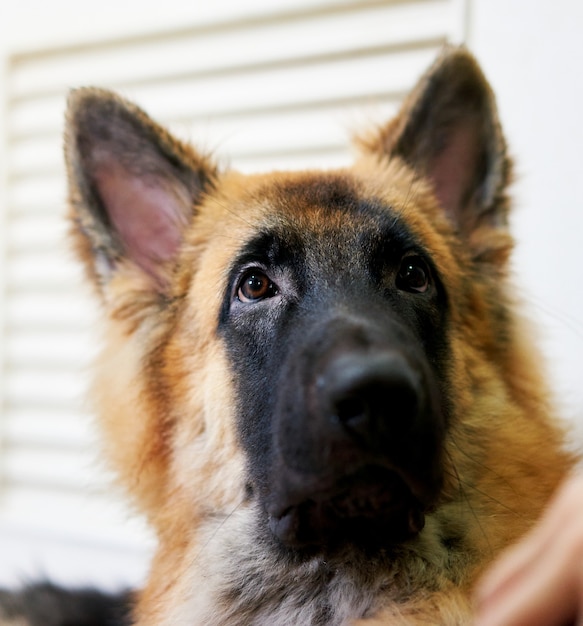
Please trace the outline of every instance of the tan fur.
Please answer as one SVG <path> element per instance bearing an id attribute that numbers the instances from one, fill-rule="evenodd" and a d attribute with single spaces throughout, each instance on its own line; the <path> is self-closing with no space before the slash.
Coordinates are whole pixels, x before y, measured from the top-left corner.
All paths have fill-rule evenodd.
<path id="1" fill-rule="evenodd" d="M 106 325 L 93 393 L 105 441 L 105 450 L 136 507 L 147 516 L 160 541 L 148 580 L 136 607 L 135 622 L 140 626 L 266 624 L 315 624 L 309 589 L 323 565 L 316 557 L 293 572 L 289 581 L 274 562 L 271 577 L 291 586 L 288 597 L 255 616 L 227 603 L 221 591 L 229 580 L 247 588 L 249 596 L 275 593 L 258 573 L 269 556 L 253 543 L 252 522 L 255 504 L 246 502 L 243 479 L 245 463 L 235 427 L 233 385 L 224 343 L 216 332 L 221 300 L 231 260 L 261 224 L 294 222 L 316 232 L 330 228 L 330 215 L 309 195 L 290 211 L 285 190 L 309 185 L 328 176 L 346 181 L 363 198 L 374 198 L 396 208 L 433 257 L 451 300 L 451 374 L 455 413 L 445 446 L 446 482 L 439 507 L 429 515 L 423 533 L 401 548 L 394 569 L 370 574 L 370 589 L 356 593 L 350 574 L 330 584 L 329 593 L 338 608 L 338 624 L 386 625 L 471 624 L 470 589 L 477 575 L 500 550 L 528 530 L 574 459 L 563 449 L 563 433 L 550 405 L 543 373 L 538 370 L 530 336 L 526 336 L 506 274 L 512 240 L 505 226 L 507 203 L 504 191 L 510 176 L 510 164 L 503 155 L 486 192 L 498 212 L 495 220 L 476 212 L 456 230 L 436 195 L 431 174 L 423 167 L 417 169 L 395 150 L 426 86 L 423 80 L 396 120 L 358 143 L 362 154 L 352 168 L 323 175 L 315 172 L 269 174 L 244 177 L 234 172 L 218 173 L 208 160 L 173 139 L 139 112 L 135 114 L 170 153 L 208 180 L 185 218 L 181 249 L 156 279 L 123 257 L 107 281 L 95 268 L 95 240 L 86 235 L 97 228 L 89 221 L 77 183 L 79 166 L 72 145 L 80 99 L 72 100 L 68 148 L 76 247 L 103 299 Z M 447 552 L 441 538 L 449 533 L 463 536 L 464 550 Z M 496 117 L 493 130 L 500 152 L 505 149 Z M 175 198 L 193 191 L 184 181 Z M 294 597 L 294 588 L 306 594 L 305 605 Z M 480 264 L 480 272 L 467 269 Z"/>

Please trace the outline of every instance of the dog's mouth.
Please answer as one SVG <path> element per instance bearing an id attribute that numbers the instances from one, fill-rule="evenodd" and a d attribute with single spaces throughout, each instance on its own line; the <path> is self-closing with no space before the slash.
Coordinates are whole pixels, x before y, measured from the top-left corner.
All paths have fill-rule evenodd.
<path id="1" fill-rule="evenodd" d="M 417 498 L 405 480 L 395 472 L 382 467 L 366 467 L 337 481 L 333 487 L 324 488 L 301 498 L 297 497 L 283 505 L 268 507 L 270 529 L 280 543 L 289 548 L 315 552 L 331 552 L 350 545 L 367 550 L 375 550 L 401 543 L 416 536 L 424 527 L 426 514 L 430 508 L 429 502 L 424 504 Z"/>

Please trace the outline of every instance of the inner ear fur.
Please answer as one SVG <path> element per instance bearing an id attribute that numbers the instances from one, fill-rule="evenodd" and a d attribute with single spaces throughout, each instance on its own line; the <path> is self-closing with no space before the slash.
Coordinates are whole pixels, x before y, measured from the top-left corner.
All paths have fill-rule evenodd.
<path id="1" fill-rule="evenodd" d="M 214 184 L 216 169 L 209 159 L 173 137 L 163 128 L 149 118 L 140 108 L 109 91 L 85 87 L 70 93 L 66 118 L 65 151 L 68 174 L 71 215 L 77 250 L 86 263 L 90 276 L 102 286 L 122 267 L 130 266 L 142 274 L 156 291 L 164 292 L 169 286 L 169 272 L 181 246 L 183 233 L 204 193 Z"/>
<path id="2" fill-rule="evenodd" d="M 511 166 L 500 124 L 494 94 L 474 57 L 463 47 L 447 47 L 419 82 L 404 103 L 398 115 L 383 127 L 356 141 L 360 148 L 386 157 L 400 157 L 420 175 L 430 182 L 437 198 L 446 214 L 456 229 L 469 240 L 476 241 L 477 230 L 485 229 L 506 229 L 508 218 L 508 204 L 505 193 L 511 177 Z"/>

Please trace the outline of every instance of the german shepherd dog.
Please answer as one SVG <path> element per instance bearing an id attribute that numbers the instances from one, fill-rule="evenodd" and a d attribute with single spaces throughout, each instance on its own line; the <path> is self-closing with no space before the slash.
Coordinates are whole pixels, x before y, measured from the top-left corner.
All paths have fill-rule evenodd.
<path id="1" fill-rule="evenodd" d="M 136 106 L 107 91 L 89 88 L 70 95 L 66 134 L 72 232 L 75 247 L 102 302 L 106 322 L 105 345 L 97 366 L 94 397 L 109 457 L 127 491 L 157 533 L 158 545 L 145 588 L 128 598 L 130 616 L 119 621 L 144 626 L 463 625 L 472 623 L 470 592 L 476 577 L 499 551 L 528 530 L 575 459 L 565 450 L 563 429 L 554 418 L 531 334 L 518 314 L 507 267 L 514 240 L 508 232 L 510 164 L 491 89 L 473 57 L 463 48 L 447 48 L 410 94 L 395 119 L 355 140 L 359 155 L 351 168 L 245 176 L 218 168 L 211 159 L 171 136 Z M 11 616 L 25 611 L 12 596 Z"/>

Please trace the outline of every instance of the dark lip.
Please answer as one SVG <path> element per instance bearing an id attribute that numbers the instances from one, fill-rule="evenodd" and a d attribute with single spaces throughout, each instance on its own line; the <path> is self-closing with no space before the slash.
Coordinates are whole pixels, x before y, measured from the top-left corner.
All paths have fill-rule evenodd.
<path id="1" fill-rule="evenodd" d="M 353 544 L 366 549 L 396 544 L 416 536 L 424 527 L 426 513 L 430 511 L 436 498 L 421 501 L 415 495 L 408 482 L 395 471 L 383 467 L 368 466 L 336 480 L 334 484 L 321 484 L 310 493 L 294 494 L 295 498 L 285 498 L 266 507 L 269 528 L 280 542 L 290 548 L 333 551 L 342 545 Z"/>
<path id="2" fill-rule="evenodd" d="M 266 508 L 269 517 L 278 517 L 284 514 L 286 510 L 301 505 L 307 501 L 322 504 L 335 501 L 353 488 L 376 489 L 380 497 L 384 495 L 388 502 L 391 497 L 391 491 L 415 503 L 421 510 L 428 510 L 432 508 L 441 489 L 441 480 L 436 478 L 428 479 L 415 476 L 411 473 L 382 462 L 354 468 L 348 467 L 346 473 L 340 476 L 318 476 L 312 478 L 286 470 L 287 481 L 284 490 L 268 500 Z"/>

